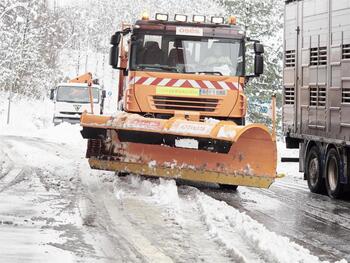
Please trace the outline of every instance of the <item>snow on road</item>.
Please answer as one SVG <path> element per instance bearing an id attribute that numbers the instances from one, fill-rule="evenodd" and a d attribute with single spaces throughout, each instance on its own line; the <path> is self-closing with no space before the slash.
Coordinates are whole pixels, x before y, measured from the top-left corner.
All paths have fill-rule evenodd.
<path id="1" fill-rule="evenodd" d="M 147 179 L 132 175 L 118 178 L 112 172 L 94 171 L 90 169 L 84 156 L 85 144 L 79 133 L 80 127 L 64 124 L 54 127 L 50 122 L 49 103 L 44 102 L 39 105 L 31 102 L 18 101 L 13 110 L 13 121 L 11 125 L 4 125 L 4 104 L 0 106 L 0 262 L 214 262 L 295 262 L 320 262 L 319 258 L 301 246 L 280 235 L 275 234 L 249 216 L 224 202 L 216 200 L 193 186 L 185 185 L 177 186 L 174 180 Z M 300 180 L 300 174 L 294 173 L 298 176 L 290 180 Z M 43 114 L 38 114 L 34 108 Z"/>
<path id="2" fill-rule="evenodd" d="M 142 198 L 142 203 L 151 203 L 153 207 L 161 206 L 163 210 L 166 208 L 162 215 L 166 221 L 171 220 L 183 230 L 180 233 L 186 232 L 183 242 L 189 240 L 191 235 L 202 236 L 202 239 L 195 243 L 191 243 L 203 247 L 202 242 L 213 242 L 219 245 L 221 252 L 227 256 L 226 262 L 228 259 L 240 262 L 319 262 L 318 258 L 310 254 L 309 251 L 283 237 L 277 235 L 269 231 L 263 226 L 252 219 L 248 216 L 223 202 L 212 199 L 195 188 L 190 186 L 183 186 L 177 187 L 173 181 L 157 180 L 153 183 L 148 180 L 134 178 L 130 176 L 128 178 L 119 179 L 116 184 L 116 189 L 115 193 L 120 203 L 125 207 L 127 203 L 139 202 L 141 196 Z M 213 249 L 209 254 L 207 260 L 201 259 L 209 262 L 218 257 Z M 202 228 L 202 232 L 193 232 L 194 229 L 199 229 Z M 216 247 L 206 245 L 207 250 Z"/>

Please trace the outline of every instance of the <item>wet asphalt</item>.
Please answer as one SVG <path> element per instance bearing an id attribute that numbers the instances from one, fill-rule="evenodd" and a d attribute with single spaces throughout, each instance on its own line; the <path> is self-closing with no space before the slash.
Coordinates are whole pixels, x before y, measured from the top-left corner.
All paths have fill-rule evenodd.
<path id="1" fill-rule="evenodd" d="M 313 255 L 317 256 L 322 260 L 333 262 L 343 259 L 350 261 L 350 197 L 340 200 L 332 200 L 327 196 L 310 193 L 306 182 L 300 179 L 290 178 L 286 178 L 275 183 L 268 189 L 261 189 L 242 187 L 238 187 L 237 191 L 224 190 L 212 187 L 198 187 L 202 191 L 214 198 L 225 202 L 243 212 L 262 224 L 269 230 L 286 237 L 298 244 L 310 250 Z"/>

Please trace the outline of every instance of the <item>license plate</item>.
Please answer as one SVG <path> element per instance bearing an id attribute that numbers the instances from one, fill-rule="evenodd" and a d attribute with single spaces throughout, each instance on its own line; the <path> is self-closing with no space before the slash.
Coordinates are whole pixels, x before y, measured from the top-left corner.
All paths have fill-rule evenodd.
<path id="1" fill-rule="evenodd" d="M 215 96 L 225 96 L 227 95 L 227 91 L 226 90 L 212 89 L 200 89 L 200 95 Z"/>
<path id="2" fill-rule="evenodd" d="M 176 139 L 175 142 L 175 146 L 181 148 L 198 149 L 199 145 L 198 141 L 194 139 Z"/>

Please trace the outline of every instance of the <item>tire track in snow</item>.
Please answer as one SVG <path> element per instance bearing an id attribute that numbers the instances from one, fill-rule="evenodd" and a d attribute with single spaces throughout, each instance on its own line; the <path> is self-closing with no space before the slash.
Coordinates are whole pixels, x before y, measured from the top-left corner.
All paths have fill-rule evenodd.
<path id="1" fill-rule="evenodd" d="M 0 180 L 0 193 L 21 182 L 26 179 L 26 176 L 33 171 L 29 168 L 15 168 L 11 170 Z"/>
<path id="2" fill-rule="evenodd" d="M 237 210 L 229 206 L 224 202 L 219 202 L 196 189 L 188 186 L 178 187 L 178 189 L 174 184 L 174 188 L 168 190 L 169 195 L 175 189 L 178 193 L 178 197 L 180 200 L 180 209 L 174 207 L 179 223 L 183 229 L 186 229 L 186 223 L 192 223 L 189 218 L 199 218 L 196 223 L 205 227 L 210 232 L 210 239 L 224 249 L 226 256 L 225 262 L 229 261 L 240 262 L 320 262 L 318 258 L 310 254 L 308 250 L 293 242 L 286 238 L 269 231 L 263 226 Z M 125 205 L 130 197 L 130 190 L 133 197 L 139 200 L 142 199 L 146 200 L 147 196 L 140 195 L 144 189 L 142 189 L 142 184 L 148 185 L 153 193 L 157 193 L 162 184 L 166 184 L 164 180 L 160 180 L 159 184 L 150 183 L 145 179 L 141 180 L 141 185 L 132 186 L 132 184 L 123 183 L 117 195 Z M 168 198 L 164 196 L 155 194 L 153 200 L 159 198 L 161 203 L 163 198 Z M 159 227 L 158 236 L 162 231 L 163 228 Z M 183 237 L 191 240 L 189 235 Z M 126 211 L 131 211 L 129 206 Z M 136 223 L 141 225 L 139 220 Z M 157 241 L 151 238 L 152 242 Z M 186 202 L 187 206 L 182 205 Z M 190 222 L 181 222 L 186 220 Z M 176 206 L 175 202 L 172 206 Z"/>
<path id="3" fill-rule="evenodd" d="M 213 237 L 208 234 L 207 227 L 202 220 L 200 211 L 191 193 L 191 189 L 177 188 L 175 182 L 171 180 L 151 180 L 134 176 L 127 176 L 129 177 L 120 179 L 115 188 L 116 201 L 119 203 L 119 209 L 137 231 L 147 238 L 147 239 L 175 262 L 211 262 L 215 259 L 216 262 L 233 262 L 233 258 L 224 247 L 216 242 Z"/>
<path id="4" fill-rule="evenodd" d="M 214 241 L 224 248 L 231 259 L 235 262 L 268 262 L 263 259 L 262 255 L 257 252 L 254 247 L 247 243 L 245 237 L 238 233 L 234 228 L 230 227 L 231 223 L 226 215 L 219 213 L 214 213 L 215 215 L 211 214 L 211 212 L 207 210 L 206 206 L 202 201 L 201 193 L 195 188 L 187 186 L 184 186 L 179 188 L 181 192 L 181 188 L 185 188 L 191 189 L 191 194 L 195 204 L 199 213 L 199 217 L 207 230 Z M 216 205 L 212 207 L 214 208 L 215 212 L 219 212 Z"/>
<path id="5" fill-rule="evenodd" d="M 30 259 L 30 253 L 33 253 L 33 257 L 39 257 L 47 251 L 59 251 L 57 255 L 63 255 L 73 258 L 75 254 L 79 259 L 82 258 L 84 262 L 96 262 L 96 260 L 89 261 L 94 257 L 94 248 L 85 242 L 76 209 L 76 189 L 79 185 L 77 180 L 71 180 L 69 168 L 63 171 L 62 167 L 67 166 L 74 167 L 76 150 L 69 148 L 68 150 L 58 143 L 52 143 L 35 138 L 16 136 L 0 136 L 0 148 L 5 149 L 7 158 L 6 162 L 10 164 L 11 169 L 0 181 L 0 191 L 2 197 L 15 202 L 14 207 L 10 205 L 2 207 L 1 216 L 13 218 L 16 226 L 12 231 L 16 234 L 11 244 L 1 243 L 1 248 L 9 248 L 17 244 L 24 247 L 16 256 L 12 256 L 13 251 L 7 251 L 1 255 L 3 259 L 10 256 L 17 260 L 22 257 Z M 53 258 L 51 253 L 46 255 L 46 262 L 67 261 L 63 258 L 59 259 Z M 38 239 L 48 233 L 56 233 L 59 238 L 48 236 L 39 243 Z M 25 237 L 25 233 L 21 233 L 22 226 L 34 235 Z M 30 251 L 29 246 L 40 246 L 42 251 Z M 76 176 L 76 172 L 72 170 L 72 177 Z M 25 238 L 25 245 L 20 242 Z M 50 171 L 46 169 L 50 165 Z"/>

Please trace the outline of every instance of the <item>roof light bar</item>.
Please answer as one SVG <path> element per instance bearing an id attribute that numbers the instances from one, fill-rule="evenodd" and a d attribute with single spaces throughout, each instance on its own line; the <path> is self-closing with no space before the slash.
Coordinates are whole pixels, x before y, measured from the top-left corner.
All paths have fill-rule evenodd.
<path id="1" fill-rule="evenodd" d="M 207 18 L 203 15 L 193 15 L 193 22 L 198 23 L 205 23 L 206 19 Z"/>
<path id="2" fill-rule="evenodd" d="M 167 21 L 168 19 L 168 14 L 156 13 L 155 18 L 156 20 L 163 21 Z"/>
<path id="3" fill-rule="evenodd" d="M 180 22 L 187 22 L 187 15 L 177 14 L 175 14 L 175 16 L 174 20 Z"/>
<path id="4" fill-rule="evenodd" d="M 224 22 L 224 17 L 211 17 L 211 23 L 219 24 L 223 24 Z"/>

